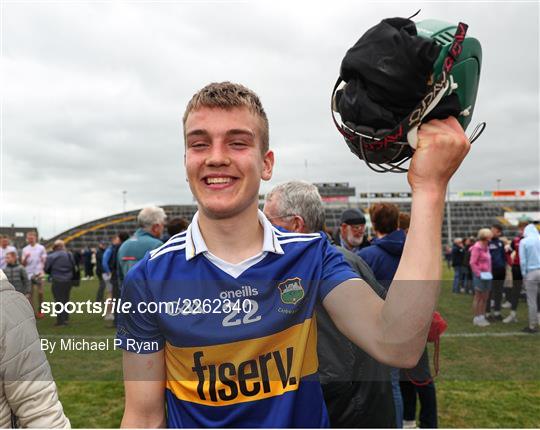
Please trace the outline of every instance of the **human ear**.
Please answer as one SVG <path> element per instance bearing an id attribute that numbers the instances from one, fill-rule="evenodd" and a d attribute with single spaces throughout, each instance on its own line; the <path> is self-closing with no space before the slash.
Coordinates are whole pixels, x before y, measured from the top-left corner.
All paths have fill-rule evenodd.
<path id="1" fill-rule="evenodd" d="M 263 170 L 261 176 L 262 179 L 266 181 L 270 180 L 272 176 L 274 163 L 274 155 L 273 151 L 270 150 L 266 152 L 266 153 L 263 157 Z"/>

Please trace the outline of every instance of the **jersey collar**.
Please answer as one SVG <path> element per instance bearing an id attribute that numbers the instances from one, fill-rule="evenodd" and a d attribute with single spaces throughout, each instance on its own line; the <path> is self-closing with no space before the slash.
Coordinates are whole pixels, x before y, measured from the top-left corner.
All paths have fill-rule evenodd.
<path id="1" fill-rule="evenodd" d="M 209 253 L 206 243 L 205 243 L 198 224 L 198 219 L 199 215 L 197 211 L 194 216 L 190 225 L 188 226 L 186 234 L 186 260 L 188 261 L 202 253 Z M 264 255 L 269 252 L 277 254 L 284 254 L 284 251 L 278 241 L 277 236 L 270 221 L 266 217 L 262 211 L 258 210 L 258 219 L 263 228 L 264 233 L 263 244 L 261 252 Z"/>

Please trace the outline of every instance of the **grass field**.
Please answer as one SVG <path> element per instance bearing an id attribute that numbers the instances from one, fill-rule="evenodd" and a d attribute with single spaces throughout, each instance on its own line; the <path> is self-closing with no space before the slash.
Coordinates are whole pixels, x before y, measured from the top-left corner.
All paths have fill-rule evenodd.
<path id="1" fill-rule="evenodd" d="M 518 311 L 519 323 L 507 324 L 498 323 L 486 328 L 472 327 L 471 296 L 450 294 L 450 282 L 444 282 L 439 309 L 450 325 L 441 342 L 441 372 L 436 381 L 440 426 L 449 428 L 464 427 L 525 427 L 540 428 L 540 335 L 522 335 L 519 330 L 526 325 L 526 305 L 521 302 Z M 59 389 L 60 398 L 73 427 L 119 427 L 123 410 L 123 386 L 121 380 L 121 351 L 79 352 L 56 351 L 47 355 Z M 53 318 L 49 317 L 38 321 L 38 329 L 42 337 L 55 341 L 73 336 L 97 337 L 114 335 L 114 331 L 100 317 L 86 314 L 75 314 L 70 317 L 70 325 L 66 327 L 55 327 Z M 81 287 L 72 290 L 72 301 L 94 299 L 98 281 L 83 281 Z M 445 279 L 451 279 L 452 273 L 445 269 Z M 47 286 L 47 300 L 51 300 L 49 284 Z"/>

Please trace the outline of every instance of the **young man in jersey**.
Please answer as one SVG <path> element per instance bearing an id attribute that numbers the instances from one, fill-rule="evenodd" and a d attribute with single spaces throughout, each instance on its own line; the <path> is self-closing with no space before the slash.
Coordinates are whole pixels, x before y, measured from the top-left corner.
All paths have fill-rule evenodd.
<path id="1" fill-rule="evenodd" d="M 338 252 L 319 234 L 287 233 L 274 228 L 258 208 L 259 185 L 272 177 L 274 155 L 268 146 L 268 121 L 258 97 L 242 85 L 221 83 L 208 85 L 191 98 L 184 115 L 185 165 L 190 188 L 197 200 L 199 209 L 187 231 L 179 234 L 144 258 L 129 273 L 123 286 L 123 299 L 132 303 L 136 311 L 122 314 L 118 326 L 118 340 L 124 349 L 125 409 L 122 426 L 129 427 L 302 427 L 328 426 L 328 419 L 317 377 L 316 334 L 313 310 L 316 302 L 321 302 L 340 331 L 377 360 L 396 367 L 412 367 L 416 364 L 424 348 L 441 277 L 441 227 L 447 183 L 469 150 L 468 141 L 456 119 L 435 120 L 423 125 L 419 131 L 417 148 L 407 177 L 413 193 L 410 228 L 402 259 L 386 301 L 381 300 L 349 267 Z M 177 303 L 179 299 L 183 304 L 180 310 L 170 307 L 159 313 L 142 312 L 140 306 L 154 302 Z M 235 308 L 224 301 L 242 302 L 242 308 Z M 202 300 L 209 300 L 210 309 L 202 310 Z"/>

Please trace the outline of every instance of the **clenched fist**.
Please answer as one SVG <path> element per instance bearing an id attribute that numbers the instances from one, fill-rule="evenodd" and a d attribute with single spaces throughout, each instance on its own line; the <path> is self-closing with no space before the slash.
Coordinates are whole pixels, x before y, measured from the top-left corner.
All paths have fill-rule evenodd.
<path id="1" fill-rule="evenodd" d="M 471 147 L 469 141 L 458 121 L 453 116 L 443 120 L 433 120 L 421 125 L 418 131 L 417 140 L 417 147 L 411 161 L 407 178 L 413 192 L 418 191 L 440 191 L 445 189 L 450 179 L 462 162 Z"/>

